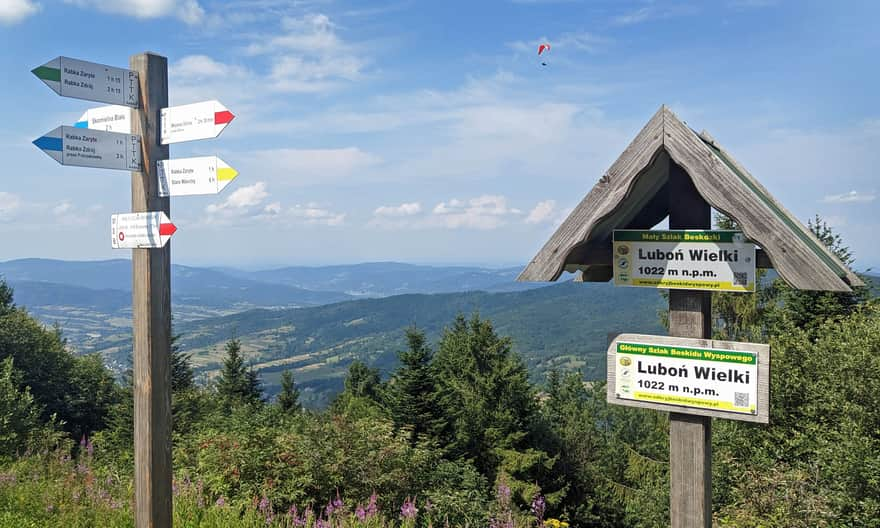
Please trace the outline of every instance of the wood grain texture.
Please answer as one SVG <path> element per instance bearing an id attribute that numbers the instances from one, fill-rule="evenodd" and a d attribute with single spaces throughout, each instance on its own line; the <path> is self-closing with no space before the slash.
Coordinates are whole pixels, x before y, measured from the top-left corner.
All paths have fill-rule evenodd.
<path id="1" fill-rule="evenodd" d="M 672 528 L 711 527 L 712 497 L 712 474 L 711 417 L 690 414 L 670 413 L 670 519 Z M 672 162 L 669 167 L 669 229 L 711 229 L 711 208 L 695 186 L 693 180 L 683 168 Z M 706 339 L 712 336 L 711 291 L 669 290 L 669 333 L 671 337 Z"/>
<path id="2" fill-rule="evenodd" d="M 670 419 L 670 524 L 671 528 L 712 528 L 711 440 L 711 418 L 695 415 L 672 413 Z"/>
<path id="3" fill-rule="evenodd" d="M 785 209 L 747 172 L 729 155 L 724 155 L 745 178 L 745 182 L 700 138 L 664 107 L 664 146 L 673 161 L 684 168 L 690 176 L 702 197 L 714 208 L 736 220 L 747 237 L 764 249 L 780 276 L 794 288 L 806 290 L 851 291 L 843 276 L 852 285 L 861 285 L 861 280 L 832 254 L 810 231 Z M 761 199 L 755 190 L 764 195 L 767 201 Z"/>
<path id="4" fill-rule="evenodd" d="M 171 395 L 170 370 L 171 305 L 170 296 L 170 241 L 162 248 L 132 249 L 133 365 L 134 375 L 135 513 L 136 527 L 141 528 L 167 528 L 172 524 Z M 132 212 L 163 211 L 170 216 L 170 200 L 157 195 L 156 161 L 169 158 L 169 148 L 159 143 L 159 111 L 168 104 L 167 58 L 147 53 L 130 57 L 130 68 L 138 72 L 140 81 L 141 109 L 132 109 L 132 133 L 141 135 L 143 171 L 131 173 Z"/>
<path id="5" fill-rule="evenodd" d="M 675 165 L 681 166 L 689 175 L 703 199 L 713 207 L 736 220 L 746 235 L 760 247 L 758 263 L 760 267 L 774 267 L 786 282 L 797 289 L 839 291 L 850 291 L 850 286 L 863 286 L 861 279 L 841 262 L 801 223 L 770 195 L 768 191 L 708 135 L 698 136 L 665 107 L 661 107 L 630 145 L 557 230 L 518 277 L 519 281 L 555 281 L 563 270 L 581 270 L 583 281 L 604 281 L 609 278 L 604 262 L 604 245 L 612 245 L 604 233 L 610 228 L 638 228 L 626 224 L 632 219 L 648 225 L 655 218 L 662 219 L 666 211 L 657 207 L 665 201 L 640 194 L 646 192 L 669 193 L 668 185 L 661 185 L 668 176 L 656 173 Z M 639 207 L 643 207 L 642 217 L 631 215 Z M 592 252 L 600 249 L 603 253 L 593 256 Z M 609 227 L 609 220 L 618 223 Z"/>
<path id="6" fill-rule="evenodd" d="M 647 167 L 662 146 L 663 107 L 644 127 L 616 161 L 563 223 L 519 276 L 519 281 L 552 281 L 557 279 L 562 272 L 567 255 L 578 244 L 587 240 L 595 223 L 612 212 L 625 197 L 638 174 Z"/>

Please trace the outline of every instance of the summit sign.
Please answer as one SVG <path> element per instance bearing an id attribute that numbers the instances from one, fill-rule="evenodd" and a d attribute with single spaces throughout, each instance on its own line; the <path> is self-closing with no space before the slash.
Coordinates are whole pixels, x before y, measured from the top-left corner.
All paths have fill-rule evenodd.
<path id="1" fill-rule="evenodd" d="M 613 268 L 615 285 L 678 289 L 745 292 L 755 292 L 756 249 L 740 231 L 718 231 L 684 230 L 667 231 L 615 230 L 613 237 Z"/>

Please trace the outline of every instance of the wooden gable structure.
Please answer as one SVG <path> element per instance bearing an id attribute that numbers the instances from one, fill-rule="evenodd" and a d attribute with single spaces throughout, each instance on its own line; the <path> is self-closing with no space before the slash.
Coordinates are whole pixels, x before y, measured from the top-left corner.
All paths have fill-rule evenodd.
<path id="1" fill-rule="evenodd" d="M 685 125 L 668 108 L 662 106 L 588 194 L 566 219 L 519 276 L 519 281 L 554 281 L 565 271 L 582 271 L 579 280 L 601 282 L 610 280 L 612 276 L 611 257 L 613 229 L 650 229 L 669 214 L 669 170 L 680 167 L 688 174 L 700 195 L 715 209 L 735 220 L 747 237 L 760 247 L 757 258 L 758 267 L 773 267 L 791 287 L 807 290 L 850 291 L 852 286 L 862 286 L 863 282 L 815 237 L 813 233 L 773 198 L 761 184 L 705 132 L 698 134 Z"/>

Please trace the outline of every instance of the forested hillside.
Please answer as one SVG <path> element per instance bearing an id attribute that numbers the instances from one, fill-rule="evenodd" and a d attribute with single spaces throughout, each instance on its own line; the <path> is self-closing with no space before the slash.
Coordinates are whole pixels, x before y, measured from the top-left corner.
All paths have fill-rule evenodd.
<path id="1" fill-rule="evenodd" d="M 234 335 L 240 340 L 248 358 L 264 380 L 269 394 L 277 393 L 281 370 L 292 369 L 304 389 L 303 398 L 308 404 L 321 406 L 342 389 L 342 380 L 351 362 L 359 359 L 387 376 L 398 365 L 397 352 L 405 346 L 404 329 L 414 326 L 425 332 L 429 340 L 436 341 L 457 314 L 477 313 L 490 320 L 500 333 L 511 338 L 513 350 L 523 358 L 534 380 L 542 380 L 549 369 L 582 370 L 589 380 L 603 378 L 608 332 L 633 331 L 655 333 L 663 330 L 656 313 L 662 307 L 662 298 L 656 291 L 633 288 L 615 288 L 609 284 L 588 284 L 569 282 L 521 292 L 503 293 L 472 292 L 429 295 L 405 295 L 348 302 L 312 308 L 291 310 L 255 310 L 233 315 L 190 322 L 176 326 L 182 349 L 191 355 L 198 372 L 213 375 L 219 370 L 224 343 Z"/>
<path id="2" fill-rule="evenodd" d="M 632 321 L 619 321 L 623 308 L 634 302 L 662 308 L 656 297 L 640 298 L 637 290 L 564 284 L 523 293 L 404 296 L 329 305 L 316 311 L 254 312 L 241 317 L 239 337 L 226 338 L 218 356 L 219 370 L 209 383 L 199 383 L 186 341 L 205 337 L 179 337 L 173 347 L 171 376 L 175 483 L 175 526 L 427 527 L 438 526 L 653 528 L 669 525 L 668 414 L 607 404 L 604 378 L 588 382 L 571 358 L 552 363 L 553 335 L 565 332 L 552 321 L 586 321 L 632 331 Z M 772 353 L 770 424 L 713 420 L 713 520 L 717 526 L 795 528 L 880 525 L 880 322 L 880 302 L 867 287 L 844 293 L 797 291 L 772 278 L 754 294 L 712 294 L 715 338 L 769 343 Z M 42 326 L 16 303 L 11 289 L 0 281 L 0 526 L 132 526 L 133 410 L 130 377 L 118 383 L 97 356 L 78 357 L 67 350 L 58 331 Z M 385 333 L 398 343 L 380 368 L 360 359 L 372 356 L 315 357 L 327 365 L 343 365 L 342 389 L 324 410 L 304 411 L 306 363 L 249 363 L 260 347 L 243 339 L 286 323 L 290 342 L 348 339 Z M 525 324 L 548 327 L 545 337 L 516 344 L 516 331 Z M 267 399 L 264 374 L 281 371 L 278 395 Z M 850 265 L 851 259 L 839 239 L 817 230 L 824 241 Z M 547 353 L 526 361 L 516 348 L 528 346 Z M 219 318 L 210 327 L 220 334 L 234 319 Z M 545 365 L 543 376 L 527 366 Z M 306 327 L 317 329 L 307 336 L 296 333 Z"/>

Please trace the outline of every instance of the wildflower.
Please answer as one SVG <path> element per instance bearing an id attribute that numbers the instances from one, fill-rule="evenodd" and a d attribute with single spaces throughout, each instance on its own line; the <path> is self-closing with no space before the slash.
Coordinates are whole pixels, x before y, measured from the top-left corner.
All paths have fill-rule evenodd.
<path id="1" fill-rule="evenodd" d="M 509 502 L 511 494 L 511 490 L 506 484 L 502 483 L 498 487 L 498 496 L 504 503 Z"/>
<path id="2" fill-rule="evenodd" d="M 539 493 L 535 495 L 535 496 L 531 504 L 531 510 L 540 524 L 543 523 L 543 517 L 546 509 L 546 505 L 545 498 Z"/>
<path id="3" fill-rule="evenodd" d="M 215 504 L 217 507 L 221 507 L 225 506 L 226 503 L 224 497 L 220 496 L 216 501 Z"/>
<path id="4" fill-rule="evenodd" d="M 263 496 L 259 503 L 258 507 L 260 512 L 265 514 L 268 509 L 269 509 L 270 503 L 267 497 Z"/>
<path id="5" fill-rule="evenodd" d="M 47 512 L 52 513 L 54 510 L 54 505 L 50 504 L 48 506 L 47 504 L 46 510 Z"/>
<path id="6" fill-rule="evenodd" d="M 367 515 L 365 509 L 359 504 L 358 503 L 355 513 L 356 517 L 361 521 L 365 520 Z"/>
<path id="7" fill-rule="evenodd" d="M 378 513 L 377 500 L 378 499 L 377 495 L 374 491 L 370 496 L 368 505 L 366 509 L 366 513 L 367 517 L 372 517 Z"/>
<path id="8" fill-rule="evenodd" d="M 344 505 L 344 503 L 341 498 L 338 489 L 337 490 L 336 498 L 335 498 L 332 503 L 334 507 L 334 509 L 339 510 L 343 509 Z"/>
<path id="9" fill-rule="evenodd" d="M 415 518 L 418 511 L 415 505 L 415 501 L 411 501 L 408 496 L 401 507 L 401 516 L 405 519 L 410 519 Z"/>

